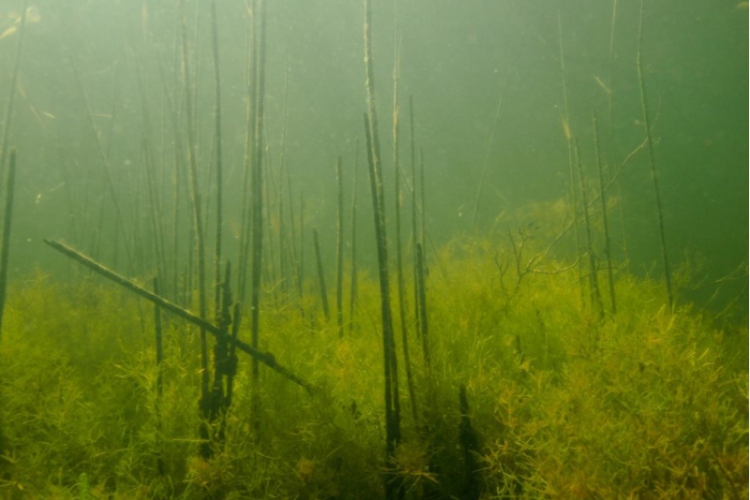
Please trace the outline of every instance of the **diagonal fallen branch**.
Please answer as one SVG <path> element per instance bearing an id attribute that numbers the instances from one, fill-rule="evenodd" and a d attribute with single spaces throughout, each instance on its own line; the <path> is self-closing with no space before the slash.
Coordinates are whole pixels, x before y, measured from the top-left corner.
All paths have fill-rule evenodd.
<path id="1" fill-rule="evenodd" d="M 215 336 L 226 335 L 221 329 L 191 312 L 144 288 L 93 260 L 89 257 L 65 244 L 58 241 L 44 239 L 44 242 L 53 248 L 83 265 L 172 313 L 193 324 L 206 330 Z M 227 341 L 238 349 L 246 353 L 280 374 L 304 388 L 309 392 L 313 393 L 313 388 L 310 384 L 296 376 L 293 372 L 277 363 L 273 354 L 269 352 L 261 352 L 248 344 L 232 336 L 227 336 Z"/>

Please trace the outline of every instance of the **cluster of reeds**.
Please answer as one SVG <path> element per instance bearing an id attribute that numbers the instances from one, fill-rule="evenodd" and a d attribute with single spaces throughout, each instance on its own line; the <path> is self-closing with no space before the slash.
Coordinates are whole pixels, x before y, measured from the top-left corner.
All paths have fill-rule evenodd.
<path id="1" fill-rule="evenodd" d="M 181 0 L 174 15 L 173 65 L 166 54 L 148 55 L 150 33 L 128 48 L 137 83 L 142 124 L 136 172 L 118 172 L 110 160 L 119 84 L 115 82 L 108 134 L 97 126 L 73 49 L 67 50 L 97 158 L 92 185 L 107 194 L 96 200 L 92 186 L 78 194 L 65 174 L 74 245 L 45 239 L 53 249 L 155 305 L 153 316 L 127 297 L 83 279 L 61 290 L 36 278 L 10 305 L 11 338 L 2 344 L 9 382 L 2 387 L 5 436 L 2 489 L 34 489 L 36 494 L 192 498 L 301 496 L 339 498 L 384 495 L 387 500 L 406 498 L 644 495 L 654 489 L 676 495 L 741 495 L 747 462 L 741 427 L 747 419 L 734 406 L 748 396 L 737 367 L 721 369 L 727 347 L 720 336 L 699 337 L 706 324 L 675 308 L 641 57 L 642 5 L 636 63 L 646 138 L 617 165 L 601 144 L 597 114 L 591 114 L 597 185 L 588 182 L 582 142 L 573 132 L 567 94 L 561 16 L 559 21 L 564 135 L 568 145 L 569 203 L 556 237 L 539 246 L 524 228 L 512 228 L 495 240 L 478 238 L 478 213 L 505 91 L 500 94 L 476 196 L 470 241 L 456 240 L 438 252 L 426 229 L 424 153 L 417 154 L 413 98 L 409 97 L 409 173 L 401 156 L 400 40 L 396 24 L 393 78 L 392 141 L 393 191 L 387 186 L 376 103 L 371 2 L 364 0 L 365 109 L 363 130 L 377 257 L 377 283 L 358 273 L 357 191 L 359 142 L 353 163 L 337 156 L 335 242 L 327 247 L 306 211 L 304 192 L 296 193 L 285 155 L 289 62 L 286 68 L 280 154 L 272 156 L 266 114 L 267 1 L 248 2 L 245 85 L 245 125 L 238 207 L 228 203 L 225 161 L 230 142 L 224 137 L 219 2 L 208 4 L 213 97 L 207 113 L 201 105 L 201 3 L 193 11 Z M 623 168 L 645 148 L 654 185 L 669 308 L 660 308 L 655 284 L 616 273 L 607 194 Z M 8 144 L 22 38 L 21 30 L 0 149 L 0 173 L 8 156 L 0 269 L 0 323 L 3 327 L 16 154 Z M 574 258 L 555 260 L 552 249 L 572 227 Z M 147 78 L 157 73 L 162 106 L 161 127 L 150 103 L 158 98 Z M 332 324 L 326 275 L 335 271 L 335 330 Z M 41 318 L 33 310 L 64 297 L 59 309 Z M 231 212 L 240 220 L 235 242 L 228 235 L 226 219 Z M 305 254 L 314 250 L 315 280 L 305 277 Z M 352 181 L 349 236 L 346 232 L 346 179 Z M 128 341 L 133 331 L 152 331 L 156 342 Z M 427 241 L 435 261 L 442 273 L 428 273 Z M 411 238 L 404 242 L 402 220 L 411 215 Z M 31 346 L 28 331 L 42 331 L 39 345 Z M 327 263 L 324 250 L 335 246 L 335 262 Z M 132 276 L 151 277 L 151 291 Z M 607 288 L 599 284 L 602 264 L 606 270 Z M 68 335 L 56 345 L 53 331 Z M 261 364 L 282 377 L 267 377 Z M 402 193 L 409 193 L 410 209 L 404 207 Z"/>

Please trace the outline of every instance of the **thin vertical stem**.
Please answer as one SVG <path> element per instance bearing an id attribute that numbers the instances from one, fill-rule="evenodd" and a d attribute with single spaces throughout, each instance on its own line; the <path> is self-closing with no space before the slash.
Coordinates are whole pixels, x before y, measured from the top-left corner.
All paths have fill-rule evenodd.
<path id="1" fill-rule="evenodd" d="M 394 174 L 395 228 L 396 235 L 395 242 L 398 302 L 403 354 L 412 415 L 415 423 L 418 419 L 416 396 L 412 375 L 408 344 L 408 331 L 406 317 L 405 287 L 403 273 L 401 230 L 401 188 L 400 183 L 401 177 L 399 129 L 399 99 L 400 55 L 400 46 L 398 38 L 398 23 L 394 20 L 395 53 L 393 75 L 393 114 L 392 134 Z"/>
<path id="2" fill-rule="evenodd" d="M 637 71 L 641 100 L 643 121 L 647 144 L 649 167 L 655 195 L 655 203 L 657 215 L 662 258 L 665 276 L 665 283 L 668 299 L 668 303 L 671 309 L 673 303 L 673 295 L 671 281 L 671 273 L 666 244 L 666 239 L 664 225 L 662 204 L 659 186 L 659 175 L 654 160 L 653 145 L 645 85 L 643 76 L 642 59 L 642 32 L 644 5 L 644 1 L 641 0 L 638 31 L 638 39 L 636 61 L 637 59 Z"/>
<path id="3" fill-rule="evenodd" d="M 190 70 L 187 43 L 187 27 L 184 0 L 180 0 L 182 19 L 182 58 L 184 77 L 184 85 L 186 112 L 187 140 L 187 151 L 189 170 L 189 187 L 192 210 L 193 230 L 197 255 L 199 313 L 202 320 L 207 318 L 207 309 L 205 287 L 205 256 L 204 237 L 197 177 L 197 163 L 195 155 L 195 144 L 194 140 L 192 98 L 190 83 Z M 201 328 L 200 334 L 201 354 L 201 396 L 200 407 L 202 416 L 205 420 L 209 415 L 209 383 L 207 338 L 205 328 Z M 208 441 L 208 430 L 204 422 L 200 429 L 200 436 L 202 440 L 201 455 L 205 458 L 210 457 L 211 451 Z"/>
<path id="4" fill-rule="evenodd" d="M 573 138 L 571 130 L 567 88 L 565 72 L 561 13 L 558 9 L 558 26 L 561 78 L 563 91 L 564 111 L 564 115 L 562 119 L 563 130 L 566 140 L 568 151 L 569 174 L 570 196 L 572 207 L 572 222 L 574 230 L 575 246 L 575 254 L 578 264 L 581 303 L 583 304 L 584 300 L 584 285 L 583 262 L 581 248 L 581 238 L 578 225 L 578 201 L 576 193 L 574 150 L 573 149 Z"/>
<path id="5" fill-rule="evenodd" d="M 598 283 L 598 277 L 596 257 L 593 248 L 593 241 L 588 206 L 587 188 L 581 159 L 579 153 L 578 142 L 574 139 L 574 154 L 578 170 L 579 187 L 582 200 L 582 209 L 584 218 L 586 241 L 586 254 L 588 258 L 589 268 L 589 288 L 592 306 L 600 317 L 603 315 L 602 299 Z"/>
<path id="6" fill-rule="evenodd" d="M 386 432 L 386 455 L 389 468 L 393 465 L 396 449 L 401 440 L 399 391 L 398 393 L 398 373 L 391 312 L 384 196 L 375 97 L 374 75 L 372 53 L 371 10 L 370 0 L 364 0 L 364 59 L 366 71 L 367 112 L 364 118 L 367 143 L 368 159 L 378 260 L 383 335 Z M 403 498 L 402 481 L 390 476 L 385 480 L 386 500 Z"/>
<path id="7" fill-rule="evenodd" d="M 215 294 L 215 310 L 219 311 L 221 307 L 221 293 L 220 289 L 221 277 L 222 233 L 223 176 L 222 153 L 221 114 L 221 88 L 220 67 L 216 5 L 216 0 L 211 0 L 211 9 L 212 39 L 215 85 L 215 153 L 216 185 L 216 231 L 214 264 Z"/>
<path id="8" fill-rule="evenodd" d="M 505 88 L 507 85 L 507 78 L 505 84 L 500 92 L 491 130 L 486 149 L 480 180 L 478 187 L 472 219 L 472 233 L 475 233 L 477 227 L 478 213 L 482 193 L 485 182 L 489 164 L 490 155 L 494 141 L 495 132 L 498 124 L 505 92 Z"/>
<path id="9" fill-rule="evenodd" d="M 418 305 L 420 312 L 420 321 L 423 355 L 425 366 L 429 369 L 431 365 L 428 337 L 429 332 L 426 299 L 425 270 L 424 257 L 422 243 L 417 243 L 416 250 L 416 260 L 418 288 Z"/>
<path id="10" fill-rule="evenodd" d="M 14 190 L 16 170 L 16 149 L 11 148 L 6 182 L 2 246 L 0 249 L 0 333 L 1 335 L 4 314 L 4 310 L 7 294 L 7 282 L 12 216 L 14 197 Z"/>
<path id="11" fill-rule="evenodd" d="M 356 218 L 357 212 L 357 184 L 359 156 L 359 139 L 357 139 L 355 155 L 355 161 L 353 173 L 352 199 L 351 210 L 351 273 L 349 314 L 350 320 L 350 328 L 353 329 L 355 325 L 355 315 L 358 298 L 358 278 L 357 255 L 357 245 L 356 232 L 357 222 Z"/>
<path id="12" fill-rule="evenodd" d="M 596 159 L 598 174 L 600 197 L 604 235 L 604 252 L 607 263 L 608 278 L 608 282 L 613 314 L 616 314 L 616 299 L 614 286 L 613 269 L 611 254 L 611 243 L 608 220 L 606 192 L 604 179 L 603 168 L 600 151 L 598 125 L 596 114 L 593 112 L 592 117 L 596 155 Z"/>
<path id="13" fill-rule="evenodd" d="M 336 265 L 337 278 L 336 287 L 337 321 L 339 337 L 343 337 L 344 333 L 343 294 L 344 233 L 344 190 L 343 185 L 342 162 L 340 155 L 336 163 L 337 193 L 337 220 Z"/>
<path id="14" fill-rule="evenodd" d="M 162 333 L 162 324 L 161 307 L 154 303 L 154 324 L 155 332 L 156 364 L 157 368 L 156 391 L 155 413 L 156 419 L 158 449 L 157 468 L 160 475 L 164 475 L 165 471 L 164 463 L 162 455 L 161 442 L 162 423 L 161 416 L 161 407 L 163 396 L 163 356 Z M 153 291 L 156 296 L 160 295 L 159 282 L 158 276 L 153 279 Z"/>
<path id="15" fill-rule="evenodd" d="M 259 315 L 260 289 L 262 266 L 263 226 L 263 161 L 264 157 L 263 136 L 265 89 L 266 37 L 266 0 L 259 0 L 258 7 L 260 15 L 259 30 L 258 66 L 256 99 L 254 155 L 253 173 L 252 220 L 252 254 L 251 299 L 251 334 L 252 346 L 257 349 L 259 342 Z M 252 373 L 253 383 L 257 384 L 259 373 L 259 366 L 256 359 L 252 364 Z"/>
<path id="16" fill-rule="evenodd" d="M 323 266 L 320 251 L 319 241 L 317 229 L 313 227 L 313 237 L 315 254 L 320 296 L 326 322 L 328 322 L 330 318 L 328 299 Z"/>
<path id="17" fill-rule="evenodd" d="M 0 144 L 0 176 L 5 167 L 5 163 L 8 157 L 8 149 L 15 99 L 17 88 L 17 84 L 20 67 L 22 51 L 26 25 L 26 21 L 28 0 L 23 0 L 18 39 L 16 50 L 13 71 L 9 88 L 9 94 L 4 117 L 2 141 Z"/>
<path id="18" fill-rule="evenodd" d="M 246 61 L 246 120 L 243 162 L 242 200 L 241 224 L 239 242 L 238 296 L 240 302 L 244 302 L 246 290 L 248 261 L 250 253 L 249 249 L 251 233 L 250 227 L 252 220 L 252 197 L 250 185 L 254 172 L 251 166 L 254 160 L 255 128 L 256 122 L 255 115 L 257 111 L 256 105 L 257 81 L 257 58 L 255 54 L 256 40 L 255 17 L 251 14 L 249 20 Z"/>

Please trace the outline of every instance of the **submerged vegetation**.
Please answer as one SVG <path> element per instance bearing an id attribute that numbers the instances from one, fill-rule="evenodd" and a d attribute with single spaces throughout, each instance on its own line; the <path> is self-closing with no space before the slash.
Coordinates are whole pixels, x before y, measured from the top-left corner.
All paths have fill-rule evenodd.
<path id="1" fill-rule="evenodd" d="M 716 311 L 686 298 L 703 278 L 693 259 L 669 260 L 657 138 L 653 130 L 663 108 L 649 109 L 654 101 L 642 61 L 645 6 L 640 2 L 630 85 L 637 87 L 638 134 L 622 133 L 613 123 L 613 101 L 626 100 L 627 86 L 614 81 L 614 45 L 618 2 L 612 2 L 608 76 L 593 78 L 606 95 L 606 115 L 571 99 L 563 16 L 558 10 L 553 44 L 560 96 L 558 139 L 565 173 L 553 199 L 492 206 L 493 151 L 517 74 L 508 69 L 483 150 L 479 182 L 458 211 L 470 206 L 470 226 L 454 232 L 430 211 L 448 200 L 428 203 L 436 174 L 429 163 L 444 150 L 420 127 L 420 96 L 409 95 L 408 122 L 402 108 L 405 66 L 399 4 L 393 3 L 392 96 L 382 92 L 378 4 L 365 0 L 358 24 L 364 67 L 356 130 L 328 139 L 325 176 L 329 197 L 316 198 L 295 162 L 290 87 L 296 84 L 287 53 L 282 94 L 266 62 L 276 56 L 267 0 L 229 3 L 178 0 L 161 10 L 142 2 L 139 29 L 130 28 L 115 65 L 108 113 L 97 113 L 102 91 L 87 84 L 94 78 L 75 54 L 76 36 L 66 31 L 60 34 L 75 98 L 59 107 L 79 114 L 87 145 L 54 123 L 57 114 L 37 111 L 20 83 L 28 24 L 45 25 L 39 9 L 23 0 L 7 27 L 0 22 L 0 44 L 16 40 L 11 72 L 0 84 L 10 84 L 0 147 L 0 176 L 4 202 L 0 273 L 0 499 L 326 499 L 747 498 L 748 492 L 748 328 L 743 293 Z M 61 157 L 54 174 L 65 197 L 55 209 L 65 222 L 51 229 L 41 221 L 29 222 L 28 206 L 14 207 L 17 174 L 24 175 L 33 139 L 14 133 L 15 105 L 44 130 L 42 143 Z M 638 162 L 647 167 L 656 204 L 649 212 L 663 264 L 630 260 L 625 225 L 643 221 L 629 216 L 628 187 L 621 179 Z M 23 263 L 33 271 L 15 271 L 11 264 L 28 258 L 13 246 L 18 217 L 44 229 L 44 261 Z M 222 30 L 238 17 L 245 37 L 239 72 Z M 717 293 L 729 281 L 747 281 L 746 261 L 736 272 L 712 283 Z M 391 134 L 377 121 L 388 107 Z M 369 198 L 357 179 L 369 180 Z M 634 264 L 654 272 L 632 272 Z"/>
<path id="2" fill-rule="evenodd" d="M 419 416 L 402 413 L 402 439 L 392 465 L 408 497 L 465 498 L 471 477 L 483 498 L 597 497 L 684 498 L 744 498 L 748 483 L 746 330 L 719 332 L 686 305 L 669 311 L 661 284 L 617 273 L 618 315 L 600 321 L 594 311 L 581 310 L 575 272 L 555 272 L 562 263 L 539 258 L 527 274 L 497 267 L 498 252 L 511 250 L 489 240 L 464 239 L 455 241 L 439 253 L 446 276 L 434 271 L 428 280 L 431 365 L 412 355 Z M 13 288 L 6 315 L 7 333 L 2 345 L 3 419 L 6 442 L 2 491 L 6 498 L 378 498 L 382 496 L 383 451 L 382 349 L 376 327 L 379 314 L 377 282 L 360 276 L 358 313 L 356 330 L 340 338 L 335 322 L 326 321 L 314 293 L 307 294 L 304 308 L 266 307 L 260 317 L 262 331 L 272 332 L 260 344 L 316 387 L 312 396 L 269 370 L 260 371 L 260 416 L 252 412 L 250 364 L 241 362 L 235 379 L 233 405 L 227 410 L 224 447 L 210 459 L 200 458 L 198 437 L 200 381 L 199 336 L 172 316 L 164 325 L 164 366 L 157 367 L 152 315 L 143 302 L 89 276 L 74 284 L 57 284 L 40 274 Z M 465 410 L 476 442 L 466 456 L 460 448 Z M 477 465 L 471 476 L 464 471 L 467 455 Z M 459 405 L 459 390 L 465 391 L 468 412 Z M 410 331 L 412 349 L 418 349 L 418 335 Z M 81 493 L 83 475 L 90 489 L 87 497 Z M 157 377 L 163 377 L 163 395 L 159 399 Z M 242 326 L 238 337 L 249 338 L 249 328 Z M 401 392 L 402 407 L 408 408 L 407 393 Z"/>

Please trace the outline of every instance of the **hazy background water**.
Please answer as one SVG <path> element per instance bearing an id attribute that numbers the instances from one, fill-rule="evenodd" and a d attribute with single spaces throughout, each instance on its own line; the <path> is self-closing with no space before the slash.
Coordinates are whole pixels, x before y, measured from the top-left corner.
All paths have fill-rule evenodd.
<path id="1" fill-rule="evenodd" d="M 594 175 L 591 112 L 599 114 L 604 155 L 608 164 L 618 164 L 643 138 L 636 61 L 639 2 L 618 0 L 611 62 L 610 47 L 613 3 L 588 0 L 557 2 L 414 0 L 396 6 L 401 49 L 402 161 L 409 166 L 408 96 L 414 98 L 417 145 L 423 150 L 427 180 L 427 228 L 438 245 L 471 228 L 472 214 L 501 88 L 504 100 L 490 153 L 478 222 L 485 232 L 499 213 L 535 202 L 553 202 L 567 195 L 568 155 L 561 119 L 564 115 L 560 59 L 561 25 L 571 131 L 577 136 L 589 175 Z M 175 0 L 30 1 L 42 18 L 26 30 L 11 144 L 18 148 L 19 168 L 12 255 L 14 278 L 26 277 L 35 266 L 52 273 L 63 261 L 40 241 L 44 236 L 72 239 L 69 207 L 77 206 L 78 247 L 88 249 L 100 217 L 101 197 L 109 197 L 96 144 L 70 62 L 77 66 L 94 119 L 108 153 L 119 199 L 128 215 L 146 216 L 132 207 L 142 199 L 142 132 L 144 125 L 135 72 L 136 61 L 144 73 L 157 164 L 164 160 L 163 193 L 169 193 L 173 132 L 162 135 L 164 100 L 157 62 L 161 58 L 171 99 L 181 94 L 175 46 L 179 9 Z M 714 282 L 748 261 L 748 10 L 734 1 L 645 0 L 642 57 L 659 167 L 669 253 L 675 265 L 689 253 L 704 260 L 706 283 L 690 297 L 705 301 L 715 290 Z M 372 224 L 364 164 L 362 119 L 365 103 L 361 2 L 345 0 L 269 1 L 266 99 L 269 152 L 273 166 L 279 164 L 285 81 L 288 67 L 288 110 L 285 151 L 295 195 L 304 190 L 310 224 L 319 228 L 328 260 L 332 260 L 335 219 L 335 157 L 343 155 L 347 187 L 351 181 L 359 140 L 360 249 L 372 242 Z M 244 1 L 218 2 L 223 102 L 223 147 L 229 198 L 225 214 L 228 257 L 234 257 L 245 124 L 245 60 L 248 23 Z M 658 235 L 647 157 L 642 151 L 623 170 L 620 202 L 624 208 L 626 235 L 632 271 L 660 276 Z M 186 1 L 191 38 L 198 28 L 198 47 L 192 70 L 198 72 L 199 168 L 209 172 L 214 98 L 208 2 Z M 373 28 L 376 87 L 387 179 L 391 179 L 390 119 L 394 49 L 394 1 L 373 1 Z M 0 105 L 7 101 L 18 33 L 0 39 Z M 0 0 L 0 33 L 13 23 L 12 12 L 21 10 L 21 1 Z M 747 274 L 722 291 L 722 301 L 745 291 L 741 302 L 746 306 Z M 114 241 L 115 219 L 111 201 L 104 205 L 104 239 Z M 612 92 L 611 124 L 605 87 Z M 112 254 L 102 254 L 102 260 L 114 264 Z"/>

